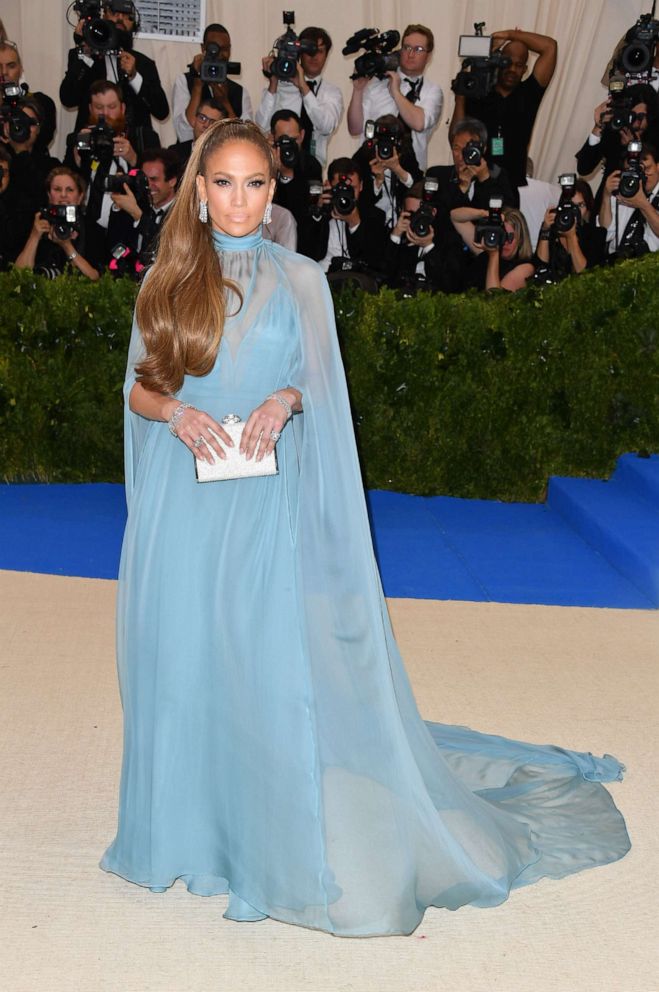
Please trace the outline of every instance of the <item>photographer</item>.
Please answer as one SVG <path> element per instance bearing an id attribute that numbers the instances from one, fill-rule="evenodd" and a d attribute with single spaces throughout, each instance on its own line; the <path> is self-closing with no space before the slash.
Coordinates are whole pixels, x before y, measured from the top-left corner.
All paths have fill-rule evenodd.
<path id="1" fill-rule="evenodd" d="M 357 271 L 380 273 L 385 270 L 387 233 L 383 211 L 362 206 L 361 199 L 363 180 L 356 163 L 348 158 L 339 158 L 330 163 L 327 180 L 317 208 L 313 213 L 307 213 L 298 225 L 299 251 L 319 261 L 324 271 L 341 271 L 344 265 Z"/>
<path id="2" fill-rule="evenodd" d="M 85 259 L 82 231 L 79 220 L 72 223 L 65 218 L 57 216 L 56 212 L 45 210 L 36 214 L 31 232 L 15 263 L 17 268 L 27 268 L 53 279 L 64 272 L 68 265 L 93 281 L 99 280 L 99 272 Z M 52 170 L 47 179 L 47 198 L 50 207 L 74 206 L 80 207 L 85 196 L 86 186 L 81 176 L 63 165 Z M 51 215 L 44 218 L 44 212 Z"/>
<path id="3" fill-rule="evenodd" d="M 606 238 L 605 231 L 591 223 L 591 214 L 594 204 L 592 189 L 584 180 L 578 179 L 568 189 L 568 198 L 562 198 L 558 208 L 551 208 L 546 211 L 537 241 L 536 256 L 539 266 L 546 270 L 549 281 L 555 282 L 570 274 L 577 274 L 604 261 L 606 250 Z M 562 208 L 564 215 L 556 217 Z M 570 204 L 572 208 L 570 219 Z"/>
<path id="4" fill-rule="evenodd" d="M 279 110 L 273 116 L 270 123 L 271 138 L 277 170 L 277 182 L 273 203 L 285 208 L 291 212 L 299 226 L 309 214 L 309 180 L 321 180 L 322 170 L 319 162 L 304 149 L 304 131 L 301 126 L 300 118 L 292 110 Z"/>
<path id="5" fill-rule="evenodd" d="M 499 51 L 511 60 L 509 65 L 500 69 L 494 89 L 485 97 L 479 99 L 457 95 L 450 128 L 453 133 L 457 123 L 467 117 L 476 118 L 484 123 L 492 143 L 491 150 L 496 150 L 495 160 L 504 167 L 513 185 L 517 187 L 526 185 L 526 164 L 529 145 L 538 109 L 555 70 L 557 58 L 557 42 L 549 36 L 514 29 L 495 32 L 492 36 L 492 51 Z M 528 65 L 529 51 L 539 54 L 531 74 L 524 80 Z"/>
<path id="6" fill-rule="evenodd" d="M 347 114 L 349 133 L 353 136 L 363 136 L 365 121 L 389 114 L 397 115 L 411 132 L 414 151 L 420 168 L 425 171 L 427 164 L 427 148 L 431 134 L 441 115 L 443 96 L 441 88 L 423 76 L 434 47 L 434 37 L 432 31 L 423 25 L 411 24 L 405 30 L 401 44 L 399 68 L 395 71 L 388 71 L 385 78 L 358 77 L 353 80 L 353 91 Z"/>
<path id="7" fill-rule="evenodd" d="M 535 272 L 532 260 L 533 251 L 525 219 L 517 208 L 507 207 L 484 210 L 471 207 L 460 207 L 451 212 L 452 221 L 474 257 L 466 272 L 465 288 L 491 289 L 501 288 L 511 292 L 524 288 Z M 485 221 L 493 230 L 499 228 L 498 237 L 490 239 L 479 235 L 479 221 Z"/>
<path id="8" fill-rule="evenodd" d="M 21 58 L 17 47 L 14 42 L 4 40 L 0 45 L 0 83 L 3 87 L 8 84 L 12 87 L 20 87 L 22 91 L 22 96 L 36 101 L 41 109 L 41 125 L 37 139 L 36 146 L 38 152 L 46 154 L 48 148 L 52 141 L 56 128 L 56 109 L 54 101 L 48 96 L 41 92 L 31 92 L 27 83 L 21 83 L 23 68 Z"/>
<path id="9" fill-rule="evenodd" d="M 75 47 L 69 51 L 66 74 L 60 86 L 60 99 L 66 108 L 78 108 L 74 131 L 80 131 L 89 122 L 89 104 L 93 83 L 104 80 L 111 80 L 119 86 L 122 100 L 126 105 L 128 118 L 132 126 L 152 127 L 151 116 L 163 121 L 169 114 L 169 105 L 161 83 L 155 62 L 132 48 L 138 14 L 133 0 L 105 0 L 102 4 L 103 18 L 116 35 L 118 53 L 94 50 L 84 39 L 83 35 L 86 19 L 82 15 L 74 30 Z M 85 0 L 80 1 L 84 11 Z"/>
<path id="10" fill-rule="evenodd" d="M 254 118 L 249 93 L 244 87 L 227 76 L 226 83 L 204 82 L 201 78 L 202 64 L 207 57 L 209 46 L 216 46 L 217 58 L 226 62 L 231 62 L 231 39 L 227 30 L 222 24 L 212 23 L 205 28 L 200 52 L 195 56 L 185 72 L 177 76 L 174 83 L 172 98 L 172 112 L 174 128 L 179 142 L 183 143 L 192 141 L 194 137 L 195 122 L 201 101 L 213 100 L 221 107 L 223 116 L 250 119 Z"/>
<path id="11" fill-rule="evenodd" d="M 644 142 L 640 155 L 641 177 L 638 190 L 634 195 L 626 197 L 620 194 L 621 170 L 615 170 L 606 178 L 602 203 L 599 214 L 599 225 L 605 230 L 609 255 L 619 258 L 636 257 L 659 250 L 659 175 L 658 150 L 653 146 Z"/>
<path id="12" fill-rule="evenodd" d="M 390 235 L 386 251 L 386 281 L 389 286 L 412 292 L 420 290 L 454 292 L 461 288 L 460 264 L 454 255 L 446 251 L 442 238 L 438 239 L 434 224 L 437 208 L 430 205 L 422 215 L 422 205 L 425 201 L 424 183 L 419 181 L 406 193 L 402 206 L 402 210 Z"/>
<path id="13" fill-rule="evenodd" d="M 595 210 L 599 211 L 603 201 L 606 178 L 614 171 L 620 168 L 625 158 L 628 143 L 635 140 L 646 141 L 656 145 L 659 134 L 659 126 L 657 108 L 657 97 L 652 88 L 646 84 L 636 84 L 624 89 L 620 97 L 614 98 L 610 95 L 594 109 L 594 125 L 585 143 L 576 155 L 578 173 L 582 176 L 590 175 L 603 160 L 603 176 L 595 197 Z M 614 112 L 617 104 L 625 103 L 618 113 Z M 618 126 L 625 118 L 629 121 L 625 126 Z"/>
<path id="14" fill-rule="evenodd" d="M 34 213 L 42 205 L 46 178 L 52 169 L 61 163 L 39 147 L 38 140 L 41 124 L 41 105 L 35 100 L 25 98 L 18 101 L 11 114 L 11 120 L 5 120 L 0 127 L 0 138 L 11 159 L 10 171 L 11 175 L 12 198 L 16 207 L 17 235 L 23 243 L 29 231 Z"/>
<path id="15" fill-rule="evenodd" d="M 154 131 L 144 126 L 126 125 L 126 106 L 121 99 L 121 92 L 116 85 L 104 79 L 92 84 L 89 112 L 90 126 L 69 137 L 67 158 L 85 177 L 89 184 L 89 197 L 86 218 L 86 229 L 88 257 L 100 271 L 109 263 L 113 247 L 126 238 L 132 248 L 137 242 L 137 233 L 128 222 L 128 214 L 117 217 L 117 210 L 106 187 L 108 178 L 119 173 L 127 173 L 137 166 L 138 159 L 148 147 L 158 147 L 159 141 Z M 88 146 L 81 150 L 80 145 Z"/>
<path id="16" fill-rule="evenodd" d="M 340 88 L 321 77 L 332 45 L 331 37 L 323 28 L 307 27 L 299 35 L 300 40 L 314 46 L 314 52 L 302 52 L 297 63 L 296 74 L 289 79 L 279 79 L 272 69 L 275 59 L 271 54 L 262 59 L 263 72 L 270 77 L 268 85 L 264 90 L 254 121 L 265 130 L 273 114 L 281 109 L 291 109 L 299 116 L 304 133 L 303 147 L 324 166 L 327 162 L 329 141 L 339 122 L 343 112 L 343 98 Z"/>
<path id="17" fill-rule="evenodd" d="M 132 220 L 134 231 L 129 231 L 120 238 L 117 223 L 112 234 L 114 240 L 128 241 L 133 245 L 135 253 L 147 255 L 153 249 L 159 230 L 175 200 L 180 171 L 180 160 L 173 149 L 155 148 L 146 150 L 141 159 L 140 168 L 148 185 L 149 200 L 140 203 L 128 182 L 123 184 L 123 192 L 115 192 L 110 194 L 113 205 Z"/>
<path id="18" fill-rule="evenodd" d="M 439 182 L 438 201 L 448 211 L 460 206 L 470 206 L 486 209 L 491 197 L 501 197 L 505 205 L 519 206 L 518 190 L 512 184 L 505 170 L 497 164 L 490 164 L 488 150 L 488 131 L 480 120 L 466 118 L 455 125 L 449 136 L 453 166 L 435 166 L 427 170 L 426 177 L 435 179 Z"/>
<path id="19" fill-rule="evenodd" d="M 384 115 L 374 122 L 375 132 L 373 138 L 367 138 L 352 158 L 359 166 L 361 174 L 371 178 L 365 182 L 362 197 L 362 204 L 376 207 L 384 213 L 388 228 L 393 229 L 400 213 L 403 199 L 415 183 L 423 177 L 413 150 L 411 137 L 398 118 L 393 115 Z"/>
<path id="20" fill-rule="evenodd" d="M 179 141 L 169 147 L 177 156 L 181 166 L 181 172 L 183 171 L 191 154 L 194 143 L 198 140 L 213 123 L 226 118 L 225 109 L 213 98 L 204 98 L 199 102 L 195 116 L 192 130 L 193 138 L 185 141 Z"/>
<path id="21" fill-rule="evenodd" d="M 0 271 L 5 271 L 10 263 L 14 261 L 22 246 L 24 239 L 21 235 L 22 228 L 17 218 L 15 198 L 10 191 L 11 179 L 10 173 L 11 161 L 11 156 L 8 150 L 0 143 Z"/>

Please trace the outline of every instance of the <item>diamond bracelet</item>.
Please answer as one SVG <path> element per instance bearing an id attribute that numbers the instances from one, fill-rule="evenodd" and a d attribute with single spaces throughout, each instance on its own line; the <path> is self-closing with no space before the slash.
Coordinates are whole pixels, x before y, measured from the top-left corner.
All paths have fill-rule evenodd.
<path id="1" fill-rule="evenodd" d="M 173 437 L 178 438 L 177 427 L 186 409 L 193 408 L 191 404 L 182 401 L 176 408 L 168 422 L 168 428 Z"/>
<path id="2" fill-rule="evenodd" d="M 293 413 L 291 405 L 289 404 L 287 400 L 277 393 L 272 393 L 267 396 L 266 399 L 273 399 L 277 401 L 284 409 L 287 415 L 287 418 L 290 419 Z"/>

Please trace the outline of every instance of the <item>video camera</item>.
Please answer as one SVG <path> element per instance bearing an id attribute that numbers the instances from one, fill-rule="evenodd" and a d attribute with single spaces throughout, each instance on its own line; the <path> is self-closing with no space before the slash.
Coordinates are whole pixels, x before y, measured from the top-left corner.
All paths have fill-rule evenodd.
<path id="1" fill-rule="evenodd" d="M 382 161 L 392 158 L 395 151 L 399 151 L 402 143 L 402 137 L 398 126 L 367 120 L 365 124 L 364 133 L 369 152 L 374 152 Z"/>
<path id="2" fill-rule="evenodd" d="M 130 50 L 132 46 L 132 32 L 123 31 L 102 15 L 107 8 L 115 13 L 128 13 L 135 22 L 135 31 L 139 30 L 139 15 L 133 0 L 74 0 L 67 12 L 67 21 L 71 22 L 69 16 L 71 10 L 83 21 L 82 38 L 97 58 L 109 54 L 118 54 L 120 50 Z M 74 35 L 75 44 L 80 44 L 79 35 Z"/>
<path id="3" fill-rule="evenodd" d="M 642 147 L 642 143 L 638 141 L 632 141 L 627 145 L 627 149 L 625 167 L 621 172 L 617 193 L 624 198 L 630 198 L 636 195 L 642 187 L 644 178 L 644 170 L 641 161 Z"/>
<path id="4" fill-rule="evenodd" d="M 579 207 L 571 201 L 575 193 L 576 179 L 576 174 L 560 174 L 558 180 L 561 190 L 561 194 L 554 218 L 553 224 L 556 232 L 560 234 L 565 234 L 581 223 L 581 216 Z"/>
<path id="5" fill-rule="evenodd" d="M 417 210 L 411 213 L 409 220 L 409 228 L 416 237 L 423 238 L 427 237 L 433 229 L 436 210 L 434 203 L 439 186 L 438 181 L 433 179 L 426 179 L 424 183 L 423 192 L 423 198 Z"/>
<path id="6" fill-rule="evenodd" d="M 202 82 L 222 84 L 226 82 L 228 75 L 239 75 L 241 71 L 241 63 L 229 61 L 220 58 L 220 46 L 213 42 L 209 42 L 205 47 L 205 51 L 204 58 L 200 67 L 200 78 Z"/>
<path id="7" fill-rule="evenodd" d="M 299 147 L 297 141 L 289 135 L 281 135 L 274 143 L 274 147 L 279 148 L 279 157 L 282 165 L 287 168 L 295 168 L 299 158 Z"/>
<path id="8" fill-rule="evenodd" d="M 456 95 L 478 99 L 484 99 L 495 86 L 500 70 L 510 65 L 512 60 L 499 51 L 491 52 L 491 36 L 483 36 L 484 22 L 474 23 L 475 35 L 460 35 L 458 54 L 463 60 L 461 69 L 451 83 L 451 88 Z"/>
<path id="9" fill-rule="evenodd" d="M 40 212 L 40 218 L 48 221 L 51 225 L 53 237 L 57 240 L 62 241 L 69 240 L 74 232 L 80 233 L 82 218 L 82 211 L 79 205 L 60 204 L 46 206 Z"/>
<path id="10" fill-rule="evenodd" d="M 489 203 L 489 212 L 488 217 L 477 221 L 475 225 L 475 242 L 483 245 L 484 248 L 500 248 L 506 243 L 506 233 L 502 214 L 503 200 L 499 198 L 490 198 Z"/>
<path id="11" fill-rule="evenodd" d="M 114 143 L 115 133 L 111 127 L 106 124 L 104 115 L 99 115 L 97 124 L 87 130 L 73 134 L 70 140 L 75 151 L 82 153 L 90 153 L 94 159 L 102 163 L 108 163 L 114 157 Z"/>
<path id="12" fill-rule="evenodd" d="M 283 11 L 283 22 L 286 27 L 285 33 L 274 41 L 273 48 L 275 56 L 269 72 L 263 71 L 267 77 L 273 76 L 281 80 L 290 80 L 296 75 L 298 62 L 302 54 L 314 54 L 317 50 L 315 42 L 309 39 L 300 39 L 292 28 L 295 18 L 294 11 Z"/>
<path id="13" fill-rule="evenodd" d="M 625 44 L 618 57 L 615 68 L 626 75 L 635 77 L 645 75 L 650 75 L 654 60 L 659 36 L 659 21 L 653 18 L 655 5 L 653 2 L 652 13 L 641 15 L 636 23 L 625 35 Z"/>
<path id="14" fill-rule="evenodd" d="M 0 92 L 2 99 L 0 106 L 0 124 L 8 124 L 7 137 L 17 144 L 23 144 L 29 139 L 34 119 L 25 113 L 21 108 L 21 102 L 25 94 L 24 88 L 20 84 L 5 83 L 0 86 Z"/>
<path id="15" fill-rule="evenodd" d="M 365 49 L 365 53 L 356 59 L 353 73 L 349 79 L 377 77 L 381 79 L 385 78 L 387 72 L 397 70 L 400 62 L 400 50 L 394 51 L 400 40 L 399 32 L 392 30 L 380 33 L 378 28 L 360 30 L 348 39 L 342 51 L 343 56 L 352 55 L 361 48 Z"/>

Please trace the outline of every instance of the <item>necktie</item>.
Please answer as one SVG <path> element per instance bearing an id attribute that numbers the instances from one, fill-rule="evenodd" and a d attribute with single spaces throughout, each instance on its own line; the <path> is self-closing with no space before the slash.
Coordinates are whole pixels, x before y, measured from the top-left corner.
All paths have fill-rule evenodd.
<path id="1" fill-rule="evenodd" d="M 313 79 L 305 79 L 306 83 L 313 94 L 315 95 L 317 86 L 317 80 Z"/>
<path id="2" fill-rule="evenodd" d="M 416 103 L 419 99 L 422 80 L 421 78 L 413 81 L 406 77 L 404 77 L 404 81 L 409 84 L 410 87 L 409 92 L 403 95 L 412 103 Z"/>

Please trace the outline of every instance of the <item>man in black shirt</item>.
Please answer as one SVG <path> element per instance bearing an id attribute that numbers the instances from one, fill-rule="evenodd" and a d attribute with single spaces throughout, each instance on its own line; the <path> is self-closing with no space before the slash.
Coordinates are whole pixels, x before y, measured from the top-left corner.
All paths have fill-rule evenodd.
<path id="1" fill-rule="evenodd" d="M 496 31 L 492 36 L 493 49 L 502 51 L 512 62 L 500 70 L 496 85 L 487 97 L 480 99 L 468 98 L 456 95 L 450 130 L 465 117 L 473 117 L 483 122 L 489 132 L 491 159 L 504 166 L 514 186 L 526 186 L 526 162 L 532 131 L 539 106 L 555 70 L 557 55 L 557 42 L 550 37 L 518 30 Z M 529 50 L 538 54 L 532 73 L 525 80 Z"/>
<path id="2" fill-rule="evenodd" d="M 271 132 L 275 161 L 277 168 L 277 183 L 273 202 L 289 210 L 295 218 L 298 225 L 306 219 L 309 211 L 309 180 L 321 181 L 322 169 L 317 159 L 304 149 L 303 144 L 305 133 L 299 117 L 294 111 L 283 109 L 272 115 L 271 122 Z M 288 155 L 293 155 L 294 161 L 290 164 Z"/>

